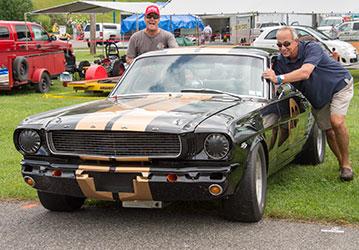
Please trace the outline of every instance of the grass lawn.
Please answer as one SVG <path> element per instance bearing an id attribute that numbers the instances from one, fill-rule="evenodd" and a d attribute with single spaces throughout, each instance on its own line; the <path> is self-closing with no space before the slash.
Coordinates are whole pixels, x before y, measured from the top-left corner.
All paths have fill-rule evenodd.
<path id="1" fill-rule="evenodd" d="M 317 166 L 290 165 L 269 178 L 268 184 L 266 216 L 276 218 L 327 222 L 359 224 L 359 180 L 358 176 L 359 170 L 359 152 L 359 131 L 356 126 L 359 119 L 359 109 L 358 84 L 355 88 L 355 92 L 346 121 L 350 136 L 351 161 L 355 174 L 355 179 L 351 182 L 343 182 L 339 180 L 338 164 L 335 157 L 328 147 L 325 162 Z M 72 89 L 63 87 L 57 80 L 49 93 L 53 95 L 71 95 L 77 98 L 44 98 L 42 94 L 35 93 L 34 88 L 29 86 L 21 89 L 0 92 L 0 199 L 14 198 L 19 199 L 37 199 L 36 190 L 25 185 L 21 175 L 20 164 L 22 156 L 14 147 L 12 139 L 13 131 L 24 118 L 33 114 L 61 107 L 93 100 L 96 96 L 80 93 L 72 94 Z M 355 82 L 359 82 L 359 70 L 351 71 L 355 78 Z"/>

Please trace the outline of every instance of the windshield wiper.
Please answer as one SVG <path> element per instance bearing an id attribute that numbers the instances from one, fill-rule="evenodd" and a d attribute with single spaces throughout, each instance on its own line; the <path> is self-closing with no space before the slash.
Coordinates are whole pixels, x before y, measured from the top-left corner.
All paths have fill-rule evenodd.
<path id="1" fill-rule="evenodd" d="M 237 95 L 232 93 L 226 92 L 220 90 L 204 88 L 200 88 L 202 89 L 182 89 L 181 92 L 192 92 L 201 93 L 218 94 L 222 94 L 227 95 L 233 97 L 234 97 L 239 100 L 243 100 L 241 99 L 243 98 Z"/>

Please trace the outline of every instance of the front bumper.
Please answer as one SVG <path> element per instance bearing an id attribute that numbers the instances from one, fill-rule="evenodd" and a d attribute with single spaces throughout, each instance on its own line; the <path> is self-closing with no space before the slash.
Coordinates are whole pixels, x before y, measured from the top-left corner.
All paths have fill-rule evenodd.
<path id="1" fill-rule="evenodd" d="M 24 177 L 31 177 L 35 182 L 33 187 L 42 191 L 78 197 L 84 197 L 102 200 L 127 201 L 152 201 L 209 200 L 233 194 L 235 188 L 241 178 L 242 178 L 244 170 L 239 164 L 231 164 L 202 162 L 193 164 L 186 162 L 161 162 L 156 164 L 136 163 L 124 163 L 114 162 L 107 165 L 88 165 L 56 164 L 43 161 L 25 159 L 21 162 L 22 168 L 22 173 Z M 214 195 L 209 192 L 209 187 L 214 184 L 219 185 L 223 190 L 219 195 Z M 168 178 L 169 173 L 176 177 L 175 180 Z"/>

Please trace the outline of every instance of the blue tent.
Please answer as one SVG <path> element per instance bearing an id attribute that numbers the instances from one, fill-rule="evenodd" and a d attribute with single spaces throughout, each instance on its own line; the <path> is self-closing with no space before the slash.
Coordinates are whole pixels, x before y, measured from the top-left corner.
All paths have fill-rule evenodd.
<path id="1" fill-rule="evenodd" d="M 191 15 L 175 15 L 171 16 L 161 15 L 159 25 L 159 27 L 172 33 L 175 29 L 188 28 L 193 28 L 200 27 L 201 29 L 205 28 L 202 21 L 201 18 Z M 124 19 L 121 24 L 121 34 L 129 32 L 132 30 L 136 30 L 137 22 L 136 23 L 137 17 L 136 14 Z M 144 21 L 144 14 L 140 14 L 142 15 L 138 15 L 138 20 L 139 30 L 145 29 L 146 25 Z M 172 27 L 170 26 L 172 22 Z"/>

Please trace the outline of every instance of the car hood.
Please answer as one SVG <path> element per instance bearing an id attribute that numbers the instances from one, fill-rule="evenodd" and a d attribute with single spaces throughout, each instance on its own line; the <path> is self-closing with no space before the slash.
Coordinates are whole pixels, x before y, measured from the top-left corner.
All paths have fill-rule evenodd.
<path id="1" fill-rule="evenodd" d="M 240 110 L 243 110 L 243 114 L 247 113 L 256 108 L 253 102 L 247 103 L 235 98 L 224 95 L 192 94 L 155 94 L 143 96 L 128 96 L 121 98 L 112 98 L 64 108 L 32 116 L 26 119 L 21 123 L 21 127 L 34 127 L 38 129 L 53 130 L 78 130 L 123 131 L 137 131 L 173 133 L 180 133 L 193 131 L 204 121 L 221 113 L 234 106 L 241 106 Z M 221 122 L 223 126 L 228 126 L 228 121 Z"/>
<path id="2" fill-rule="evenodd" d="M 345 42 L 346 41 L 336 40 L 326 40 L 328 41 L 323 41 L 331 50 L 334 47 L 341 50 L 351 52 L 355 50 L 354 46 L 349 43 Z"/>

